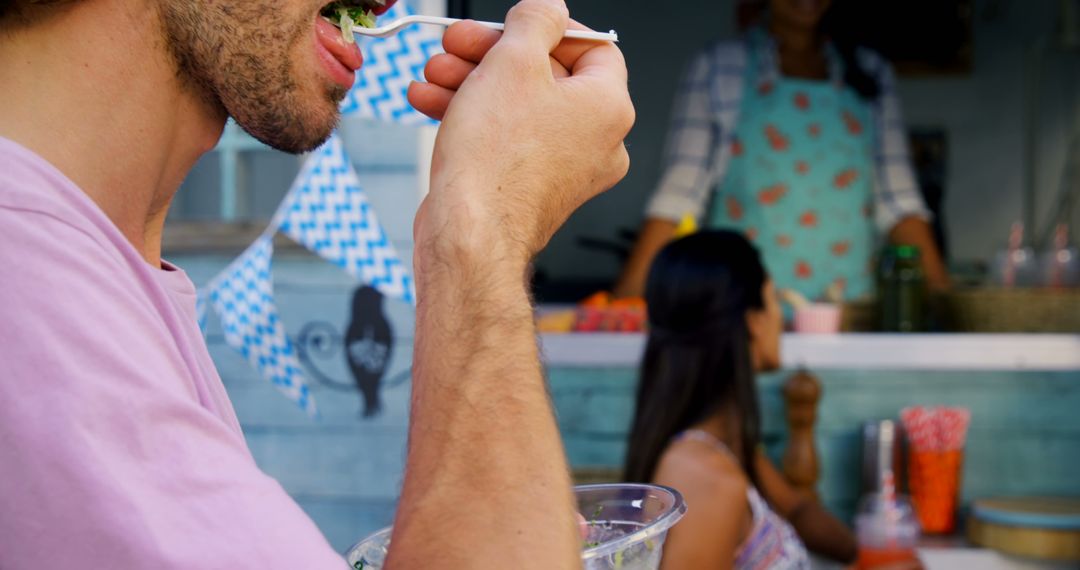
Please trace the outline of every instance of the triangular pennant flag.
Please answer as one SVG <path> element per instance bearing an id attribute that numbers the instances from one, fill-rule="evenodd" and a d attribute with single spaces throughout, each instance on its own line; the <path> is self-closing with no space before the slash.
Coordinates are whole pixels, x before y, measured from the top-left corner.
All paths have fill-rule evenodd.
<path id="1" fill-rule="evenodd" d="M 409 272 L 400 259 L 360 186 L 357 175 L 338 135 L 334 134 L 327 143 L 310 156 L 278 212 L 276 219 L 280 231 L 382 293 L 411 303 L 415 302 L 414 282 Z"/>
<path id="2" fill-rule="evenodd" d="M 221 319 L 226 342 L 241 353 L 260 373 L 288 397 L 311 415 L 316 415 L 316 407 L 293 345 L 289 340 L 274 303 L 271 270 L 271 257 L 273 252 L 272 233 L 268 232 L 256 241 L 209 284 L 207 289 L 210 302 Z"/>

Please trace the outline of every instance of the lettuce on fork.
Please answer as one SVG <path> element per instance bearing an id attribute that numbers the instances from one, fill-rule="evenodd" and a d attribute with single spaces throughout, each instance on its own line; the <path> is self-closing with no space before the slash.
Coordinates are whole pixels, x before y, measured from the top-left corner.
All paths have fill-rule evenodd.
<path id="1" fill-rule="evenodd" d="M 322 9 L 321 15 L 340 28 L 345 40 L 350 43 L 355 41 L 353 29 L 358 26 L 368 28 L 376 28 L 376 16 L 386 11 L 395 2 L 391 0 L 340 0 L 330 3 Z"/>

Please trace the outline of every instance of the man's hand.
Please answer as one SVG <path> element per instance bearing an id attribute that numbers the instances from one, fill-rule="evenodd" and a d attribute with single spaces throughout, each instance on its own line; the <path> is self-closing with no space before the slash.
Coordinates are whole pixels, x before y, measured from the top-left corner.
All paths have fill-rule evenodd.
<path id="1" fill-rule="evenodd" d="M 449 54 L 433 59 L 426 72 L 431 83 L 413 85 L 409 98 L 418 109 L 443 120 L 433 156 L 431 192 L 422 205 L 414 227 L 418 302 L 408 457 L 387 569 L 408 570 L 434 567 L 534 570 L 580 568 L 582 540 L 565 456 L 542 375 L 525 277 L 525 267 L 576 207 L 621 179 L 629 164 L 623 141 L 633 120 L 622 56 L 612 44 L 561 40 L 569 19 L 562 0 L 524 0 L 509 13 L 504 35 L 465 22 L 449 29 L 444 42 Z"/>
<path id="2" fill-rule="evenodd" d="M 551 236 L 577 207 L 623 178 L 630 164 L 623 142 L 634 120 L 623 56 L 614 44 L 562 39 L 570 20 L 562 0 L 524 0 L 508 13 L 504 34 L 467 22 L 450 27 L 443 41 L 447 53 L 433 58 L 426 69 L 428 84 L 413 84 L 409 99 L 417 109 L 444 121 L 436 143 L 432 169 L 432 193 L 420 210 L 416 227 L 416 241 L 422 256 L 430 245 L 445 244 L 479 246 L 525 262 L 546 245 Z"/>

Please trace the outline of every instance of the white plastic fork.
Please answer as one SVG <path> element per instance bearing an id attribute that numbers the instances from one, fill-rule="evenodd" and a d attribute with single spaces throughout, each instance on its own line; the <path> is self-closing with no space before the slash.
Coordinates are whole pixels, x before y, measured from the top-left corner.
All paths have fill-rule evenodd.
<path id="1" fill-rule="evenodd" d="M 410 15 L 381 26 L 373 28 L 366 28 L 359 26 L 353 28 L 354 34 L 370 37 L 386 38 L 397 33 L 407 26 L 414 24 L 423 24 L 448 26 L 461 21 L 461 19 L 418 15 Z M 618 36 L 613 29 L 610 33 L 568 29 L 564 37 L 569 38 L 598 41 L 618 42 Z M 497 30 L 504 30 L 504 24 L 493 22 L 475 22 L 483 26 Z"/>

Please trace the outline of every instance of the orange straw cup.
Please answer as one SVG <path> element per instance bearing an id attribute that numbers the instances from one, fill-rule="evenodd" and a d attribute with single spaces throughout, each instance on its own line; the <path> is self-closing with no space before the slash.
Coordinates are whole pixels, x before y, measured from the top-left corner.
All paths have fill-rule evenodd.
<path id="1" fill-rule="evenodd" d="M 909 455 L 908 472 L 909 486 L 916 513 L 924 533 L 933 534 L 952 533 L 956 528 L 956 515 L 960 490 L 960 477 L 963 455 L 962 450 L 935 451 L 926 451 L 912 450 Z"/>
<path id="2" fill-rule="evenodd" d="M 913 407 L 902 410 L 901 416 L 909 442 L 908 469 L 908 485 L 917 516 L 924 534 L 941 534 L 954 532 L 956 528 L 956 515 L 958 507 L 963 458 L 963 449 L 970 418 L 970 411 L 960 408 L 933 408 Z"/>

